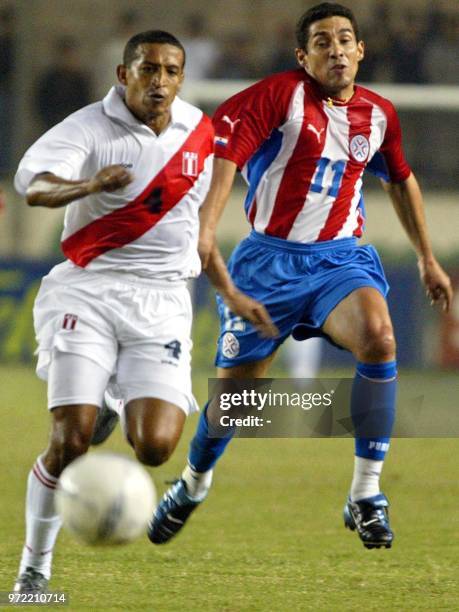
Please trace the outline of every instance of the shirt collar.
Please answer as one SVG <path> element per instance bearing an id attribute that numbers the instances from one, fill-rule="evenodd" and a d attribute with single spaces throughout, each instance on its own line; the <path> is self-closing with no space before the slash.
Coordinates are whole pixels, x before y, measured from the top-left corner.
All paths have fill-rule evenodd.
<path id="1" fill-rule="evenodd" d="M 113 119 L 120 121 L 133 128 L 147 129 L 151 132 L 150 128 L 143 123 L 133 115 L 124 102 L 124 95 L 125 87 L 118 85 L 111 88 L 103 100 L 103 107 L 106 114 Z M 172 127 L 189 131 L 193 130 L 187 115 L 185 108 L 186 103 L 176 96 L 171 106 L 171 121 L 168 127 Z"/>
<path id="2" fill-rule="evenodd" d="M 305 71 L 305 80 L 310 86 L 317 98 L 326 102 L 328 106 L 346 106 L 352 102 L 355 102 L 358 98 L 360 94 L 358 86 L 354 83 L 354 91 L 352 95 L 348 99 L 344 100 L 337 98 L 330 97 L 322 88 L 320 84 L 307 73 Z"/>

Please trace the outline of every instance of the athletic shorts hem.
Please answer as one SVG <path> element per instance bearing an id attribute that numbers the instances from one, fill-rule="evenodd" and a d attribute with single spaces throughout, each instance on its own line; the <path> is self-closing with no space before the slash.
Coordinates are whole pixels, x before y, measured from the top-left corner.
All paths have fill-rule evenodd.
<path id="1" fill-rule="evenodd" d="M 308 324 L 304 322 L 300 322 L 293 327 L 291 336 L 296 340 L 300 341 L 318 336 L 300 333 L 303 329 L 306 333 L 309 328 L 320 330 L 326 321 L 331 312 L 347 297 L 356 290 L 367 287 L 376 289 L 381 295 L 385 299 L 386 296 L 378 284 L 370 281 L 372 280 L 361 278 L 358 278 L 350 280 L 343 290 L 344 291 L 334 294 L 335 299 L 327 305 L 322 314 L 321 318 L 316 325 L 312 324 Z M 325 334 L 319 334 L 323 337 L 330 342 L 330 338 Z M 331 344 L 335 344 L 332 340 Z"/>
<path id="2" fill-rule="evenodd" d="M 274 353 L 279 347 L 285 339 L 279 341 L 279 344 L 273 347 L 269 347 L 273 349 L 269 351 L 265 355 L 257 356 L 257 358 L 253 358 L 253 356 L 243 356 L 232 358 L 230 363 L 229 359 L 224 357 L 225 356 L 220 357 L 220 350 L 217 354 L 215 360 L 215 366 L 225 369 L 229 369 L 233 367 L 249 363 L 256 363 L 265 359 Z"/>
<path id="3" fill-rule="evenodd" d="M 92 397 L 86 396 L 75 396 L 71 397 L 68 397 L 53 399 L 53 401 L 48 404 L 48 410 L 52 411 L 53 410 L 59 407 L 67 406 L 82 405 L 92 405 L 101 408 L 101 403 Z"/>
<path id="4" fill-rule="evenodd" d="M 198 405 L 193 395 L 188 395 L 180 391 L 169 385 L 162 383 L 156 383 L 153 380 L 144 385 L 137 384 L 130 389 L 127 387 L 124 391 L 124 400 L 126 405 L 131 401 L 137 399 L 147 398 L 163 400 L 175 405 L 183 411 L 186 416 L 194 412 L 200 411 Z"/>
<path id="5" fill-rule="evenodd" d="M 40 347 L 34 352 L 38 356 L 36 368 L 36 374 L 41 380 L 48 381 L 49 369 L 52 360 L 52 356 L 54 351 L 76 355 L 83 357 L 97 364 L 110 374 L 113 374 L 113 366 L 104 362 L 100 355 L 94 357 L 94 352 L 90 353 L 85 346 L 67 343 L 59 342 L 59 339 L 55 337 L 54 342 L 49 344 L 45 349 Z"/>

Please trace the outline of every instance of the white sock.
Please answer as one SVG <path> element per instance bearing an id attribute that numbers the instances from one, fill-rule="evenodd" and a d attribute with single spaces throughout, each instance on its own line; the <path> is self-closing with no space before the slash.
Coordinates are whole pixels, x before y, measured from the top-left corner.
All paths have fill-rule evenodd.
<path id="1" fill-rule="evenodd" d="M 355 456 L 354 471 L 350 494 L 351 500 L 354 501 L 374 496 L 380 493 L 379 481 L 383 466 L 384 461 L 378 461 Z"/>
<path id="2" fill-rule="evenodd" d="M 61 522 L 54 508 L 54 498 L 55 490 L 58 479 L 48 473 L 39 456 L 29 474 L 26 499 L 26 538 L 21 560 L 19 573 L 21 573 L 29 566 L 40 572 L 49 580 L 51 573 L 51 566 L 53 550 Z"/>
<path id="3" fill-rule="evenodd" d="M 187 464 L 182 474 L 182 478 L 185 482 L 187 487 L 187 491 L 190 497 L 200 501 L 206 497 L 212 483 L 213 471 L 212 469 L 205 472 L 198 472 L 194 470 Z"/>

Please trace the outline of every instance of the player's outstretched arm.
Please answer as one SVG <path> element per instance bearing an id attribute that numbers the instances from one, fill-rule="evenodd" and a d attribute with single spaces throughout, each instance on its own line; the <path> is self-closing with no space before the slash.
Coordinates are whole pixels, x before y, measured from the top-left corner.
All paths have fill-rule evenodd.
<path id="1" fill-rule="evenodd" d="M 440 303 L 445 311 L 449 310 L 453 294 L 450 279 L 437 261 L 433 253 L 429 238 L 425 216 L 422 194 L 415 176 L 411 173 L 407 179 L 399 183 L 382 183 L 385 190 L 390 196 L 396 212 L 418 256 L 418 263 L 421 279 L 426 289 L 426 294 L 431 300 L 431 304 Z"/>
<path id="2" fill-rule="evenodd" d="M 212 177 L 209 191 L 200 210 L 200 231 L 198 249 L 203 269 L 207 268 L 212 248 L 215 242 L 215 237 L 217 225 L 229 197 L 236 172 L 237 166 L 234 162 L 220 158 L 214 159 Z"/>
<path id="3" fill-rule="evenodd" d="M 27 189 L 26 194 L 26 201 L 31 206 L 41 206 L 49 208 L 56 208 L 61 207 L 75 200 L 88 196 L 89 194 L 96 193 L 103 191 L 111 192 L 121 188 L 129 184 L 133 179 L 133 175 L 122 166 L 118 165 L 112 165 L 101 169 L 93 178 L 76 181 L 67 180 L 50 173 L 43 173 L 39 174 L 32 180 Z"/>
<path id="4" fill-rule="evenodd" d="M 232 313 L 250 322 L 258 331 L 261 336 L 266 337 L 275 337 L 279 335 L 279 331 L 273 322 L 266 308 L 260 303 L 240 291 L 233 283 L 217 245 L 214 244 L 209 257 L 206 273 L 210 281 L 222 297 Z"/>

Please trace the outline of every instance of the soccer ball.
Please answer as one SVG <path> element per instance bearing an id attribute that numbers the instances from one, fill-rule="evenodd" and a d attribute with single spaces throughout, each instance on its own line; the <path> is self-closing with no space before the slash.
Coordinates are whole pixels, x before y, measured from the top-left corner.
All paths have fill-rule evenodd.
<path id="1" fill-rule="evenodd" d="M 156 505 L 156 492 L 150 477 L 139 463 L 123 455 L 106 452 L 86 454 L 72 462 L 62 473 L 59 480 L 55 498 L 56 509 L 61 518 L 63 526 L 81 541 L 90 545 L 126 543 L 135 539 L 144 533 Z"/>

